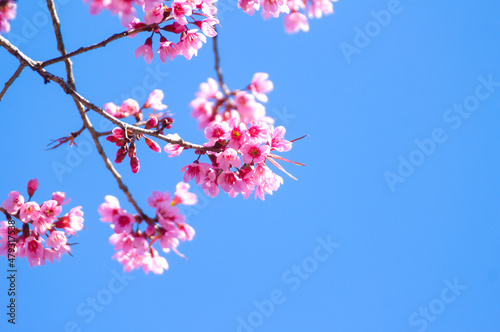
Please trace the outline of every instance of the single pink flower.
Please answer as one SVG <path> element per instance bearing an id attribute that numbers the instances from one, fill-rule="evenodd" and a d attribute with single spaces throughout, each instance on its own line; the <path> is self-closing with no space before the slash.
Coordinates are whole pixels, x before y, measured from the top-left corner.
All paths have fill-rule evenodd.
<path id="1" fill-rule="evenodd" d="M 35 202 L 27 202 L 22 205 L 19 211 L 20 211 L 20 215 L 19 219 L 24 223 L 27 223 L 31 221 L 37 221 L 40 215 L 40 209 L 39 205 Z"/>
<path id="2" fill-rule="evenodd" d="M 187 21 L 186 16 L 191 16 L 192 14 L 192 8 L 190 2 L 186 1 L 175 1 L 171 4 L 172 14 L 174 18 L 179 24 L 183 25 L 187 25 Z"/>
<path id="3" fill-rule="evenodd" d="M 217 164 L 218 162 L 220 168 L 224 170 L 230 170 L 231 167 L 238 167 L 241 165 L 241 161 L 236 150 L 231 148 L 226 148 L 225 150 L 217 155 Z"/>
<path id="4" fill-rule="evenodd" d="M 42 243 L 41 240 L 37 240 L 34 236 L 30 236 L 26 238 L 25 243 L 25 254 L 31 267 L 41 265 L 45 264 L 44 263 L 43 256 L 44 258 L 44 248 Z"/>
<path id="5" fill-rule="evenodd" d="M 291 13 L 286 16 L 284 21 L 285 25 L 285 31 L 288 33 L 293 34 L 291 33 L 296 33 L 301 30 L 305 32 L 309 32 L 309 25 L 307 17 L 303 14 L 296 11 Z"/>
<path id="6" fill-rule="evenodd" d="M 7 199 L 3 201 L 2 206 L 5 210 L 6 209 L 9 214 L 16 214 L 24 204 L 24 197 L 21 195 L 16 191 L 11 191 L 8 195 Z"/>
<path id="7" fill-rule="evenodd" d="M 205 35 L 209 37 L 215 37 L 217 34 L 216 29 L 215 31 L 214 25 L 219 24 L 219 22 L 216 18 L 210 17 L 208 18 L 207 18 L 202 21 L 195 21 L 195 25 L 200 28 Z"/>
<path id="8" fill-rule="evenodd" d="M 202 34 L 198 32 L 197 33 L 197 29 L 192 29 L 182 33 L 180 42 L 176 45 L 179 47 L 180 52 L 187 60 L 191 59 L 193 55 L 197 55 L 199 49 L 202 47 L 203 43 L 206 43 L 206 36 Z"/>
<path id="9" fill-rule="evenodd" d="M 117 233 L 130 233 L 132 229 L 132 224 L 135 223 L 135 217 L 132 215 L 126 212 L 122 211 L 114 216 L 113 219 L 112 223 L 114 224 L 114 231 Z"/>
<path id="10" fill-rule="evenodd" d="M 197 199 L 196 194 L 189 192 L 190 185 L 184 182 L 180 182 L 176 185 L 176 189 L 175 193 L 174 198 L 171 203 L 172 207 L 173 206 L 180 203 L 182 204 L 189 205 L 193 205 L 197 203 Z"/>
<path id="11" fill-rule="evenodd" d="M 77 231 L 80 231 L 83 227 L 84 218 L 83 217 L 84 214 L 81 210 L 82 206 L 78 206 L 71 209 L 70 212 L 61 217 L 54 223 L 54 227 L 58 228 L 62 228 L 67 234 L 71 235 L 75 235 Z"/>
<path id="12" fill-rule="evenodd" d="M 141 46 L 137 49 L 135 53 L 135 57 L 138 58 L 142 54 L 144 58 L 146 63 L 149 64 L 152 62 L 153 58 L 152 41 L 152 37 L 150 37 L 146 39 L 145 44 Z"/>
<path id="13" fill-rule="evenodd" d="M 40 208 L 40 219 L 43 219 L 44 221 L 51 222 L 55 221 L 60 212 L 61 212 L 62 208 L 57 201 L 53 200 L 49 200 L 49 201 L 44 202 Z"/>
<path id="14" fill-rule="evenodd" d="M 283 126 L 279 126 L 273 129 L 271 125 L 271 131 L 270 129 L 271 135 L 271 141 L 267 143 L 271 146 L 271 148 L 280 152 L 284 152 L 288 151 L 292 148 L 292 144 L 291 142 L 284 139 L 284 137 L 286 130 Z"/>
<path id="15" fill-rule="evenodd" d="M 228 193 L 231 191 L 237 193 L 241 192 L 244 188 L 244 184 L 240 178 L 234 173 L 230 171 L 223 171 L 219 176 L 217 182 L 221 189 Z"/>
<path id="16" fill-rule="evenodd" d="M 158 191 L 153 191 L 152 194 L 152 196 L 148 197 L 147 201 L 149 206 L 154 207 L 156 207 L 158 203 L 163 202 L 163 201 L 170 202 L 171 201 L 171 197 L 169 193 L 167 192 L 163 193 Z"/>
<path id="17" fill-rule="evenodd" d="M 61 246 L 66 247 L 70 247 L 68 246 L 67 245 L 67 239 L 65 235 L 65 232 L 54 230 L 50 232 L 50 234 L 47 239 L 46 242 L 47 247 L 51 247 L 56 250 L 58 250 Z"/>
<path id="18" fill-rule="evenodd" d="M 122 113 L 126 114 L 127 115 L 135 116 L 140 110 L 140 107 L 137 101 L 133 99 L 129 98 L 123 102 L 120 108 Z"/>
<path id="19" fill-rule="evenodd" d="M 64 201 L 66 198 L 66 194 L 63 192 L 57 191 L 52 194 L 52 199 L 56 201 L 59 205 L 63 205 L 69 203 L 71 199 L 66 200 L 68 201 Z"/>
<path id="20" fill-rule="evenodd" d="M 181 172 L 185 172 L 183 178 L 184 182 L 189 182 L 193 177 L 195 180 L 195 182 L 198 186 L 202 181 L 207 173 L 211 168 L 210 164 L 204 163 L 195 162 L 181 168 Z"/>
<path id="21" fill-rule="evenodd" d="M 160 60 L 164 63 L 166 63 L 167 56 L 170 60 L 174 60 L 175 57 L 180 54 L 180 50 L 177 44 L 167 40 L 163 35 L 160 39 L 160 46 L 158 49 L 157 53 L 159 54 Z"/>
<path id="22" fill-rule="evenodd" d="M 143 8 L 145 12 L 144 21 L 146 24 L 159 23 L 163 20 L 165 8 L 162 2 L 158 1 L 153 1 L 151 2 L 146 2 Z"/>
<path id="23" fill-rule="evenodd" d="M 98 211 L 101 216 L 101 221 L 106 222 L 111 222 L 113 219 L 114 215 L 118 214 L 121 210 L 119 202 L 117 198 L 113 196 L 109 195 L 105 196 L 105 202 L 100 205 L 98 209 Z"/>
<path id="24" fill-rule="evenodd" d="M 268 98 L 265 94 L 273 90 L 273 83 L 268 79 L 269 75 L 266 73 L 255 73 L 249 86 L 249 88 L 254 96 L 261 102 L 267 102 Z"/>
<path id="25" fill-rule="evenodd" d="M 270 147 L 267 145 L 258 146 L 261 145 L 251 142 L 244 145 L 240 150 L 242 154 L 242 158 L 244 163 L 249 164 L 253 164 L 262 163 L 266 158 L 270 151 Z"/>
<path id="26" fill-rule="evenodd" d="M 250 15 L 252 15 L 256 12 L 255 11 L 260 9 L 260 1 L 258 0 L 238 0 L 238 5 L 237 3 L 238 8 L 240 8 L 246 13 Z"/>
<path id="27" fill-rule="evenodd" d="M 205 136 L 209 141 L 212 145 L 219 140 L 225 140 L 230 138 L 230 135 L 229 126 L 227 122 L 212 122 L 204 131 Z"/>
<path id="28" fill-rule="evenodd" d="M 155 110 L 163 110 L 167 108 L 167 105 L 164 105 L 162 102 L 164 95 L 163 91 L 159 89 L 154 89 L 150 94 L 146 102 L 143 107 L 146 108 L 152 108 Z M 161 45 L 161 40 L 160 43 Z"/>

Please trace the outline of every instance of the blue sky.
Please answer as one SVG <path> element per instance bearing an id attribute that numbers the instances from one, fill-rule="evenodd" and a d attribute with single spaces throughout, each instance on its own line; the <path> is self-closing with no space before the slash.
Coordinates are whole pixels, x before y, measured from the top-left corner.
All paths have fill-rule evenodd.
<path id="1" fill-rule="evenodd" d="M 116 195 L 127 210 L 132 211 L 86 135 L 79 140 L 80 149 L 43 150 L 50 141 L 80 128 L 81 122 L 72 102 L 54 83 L 44 85 L 41 78 L 26 69 L 0 103 L 2 118 L 0 196 L 14 190 L 24 191 L 28 180 L 37 176 L 40 185 L 34 200 L 45 201 L 54 190 L 64 191 L 72 198 L 71 206 L 83 205 L 87 230 L 80 232 L 72 257 L 64 257 L 61 262 L 31 269 L 25 261 L 18 261 L 18 323 L 12 328 L 2 313 L 0 330 L 75 331 L 286 331 L 353 332 L 472 331 L 491 332 L 500 331 L 500 211 L 499 206 L 500 128 L 499 2 L 456 1 L 452 4 L 426 1 L 337 1 L 334 15 L 310 21 L 310 33 L 284 34 L 282 18 L 264 21 L 258 14 L 251 18 L 224 0 L 219 43 L 224 79 L 230 88 L 246 87 L 255 72 L 268 72 L 275 88 L 269 96 L 266 112 L 287 128 L 287 139 L 309 134 L 309 138 L 296 142 L 286 158 L 306 163 L 308 167 L 286 166 L 298 182 L 284 176 L 285 184 L 263 202 L 220 194 L 216 199 L 206 198 L 197 187 L 201 204 L 188 211 L 188 219 L 197 232 L 194 240 L 179 246 L 187 261 L 169 253 L 170 269 L 160 276 L 136 271 L 124 276 L 108 241 L 112 229 L 100 221 L 97 208 L 107 194 Z M 123 39 L 73 59 L 78 92 L 98 105 L 111 101 L 118 103 L 131 96 L 145 102 L 145 83 L 165 91 L 165 102 L 175 114 L 174 132 L 193 142 L 204 142 L 188 106 L 200 82 L 215 76 L 211 40 L 191 62 L 180 58 L 163 65 L 156 56 L 151 66 L 134 57 L 134 50 L 143 43 L 143 36 Z M 141 171 L 133 175 L 125 164 L 117 167 L 138 202 L 151 214 L 146 201 L 152 190 L 173 191 L 182 174 L 180 168 L 194 159 L 189 152 L 173 159 L 140 149 Z M 63 33 L 68 50 L 95 43 L 122 29 L 118 19 L 106 13 L 91 17 L 82 1 L 58 1 Z M 31 58 L 42 60 L 57 56 L 52 29 L 43 6 L 21 2 L 10 34 L 6 34 Z M 0 79 L 6 82 L 19 63 L 4 50 L 0 50 Z M 1 308 L 8 303 L 6 279 L 0 282 Z M 60 63 L 47 68 L 61 76 L 65 69 Z M 54 169 L 61 163 L 71 170 L 62 174 Z M 97 115 L 90 115 L 97 128 L 104 129 Z M 107 151 L 113 156 L 115 147 L 107 143 Z M 392 14 L 384 21 L 383 9 Z"/>

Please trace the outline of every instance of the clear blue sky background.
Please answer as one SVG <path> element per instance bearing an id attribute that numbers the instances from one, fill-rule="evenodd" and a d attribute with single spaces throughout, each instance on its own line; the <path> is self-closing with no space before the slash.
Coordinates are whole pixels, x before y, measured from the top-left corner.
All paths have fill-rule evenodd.
<path id="1" fill-rule="evenodd" d="M 18 261 L 18 315 L 15 329 L 6 323 L 7 285 L 4 277 L 0 283 L 0 331 L 71 331 L 72 324 L 84 331 L 310 331 L 327 332 L 500 331 L 500 208 L 500 132 L 500 70 L 499 23 L 500 5 L 497 1 L 473 2 L 461 0 L 452 3 L 402 0 L 386 26 L 378 29 L 372 12 L 389 8 L 391 1 L 341 1 L 335 4 L 335 15 L 310 22 L 311 32 L 289 36 L 282 30 L 283 18 L 265 21 L 258 15 L 251 17 L 236 9 L 234 1 L 222 0 L 220 41 L 221 65 L 230 88 L 244 88 L 255 72 L 268 72 L 275 86 L 266 109 L 285 128 L 290 139 L 309 134 L 308 138 L 298 142 L 285 157 L 305 163 L 308 167 L 286 166 L 299 180 L 286 179 L 281 189 L 264 201 L 233 199 L 223 194 L 213 200 L 200 196 L 200 204 L 187 218 L 197 231 L 195 239 L 178 247 L 188 260 L 169 254 L 170 269 L 161 276 L 134 270 L 125 281 L 116 281 L 123 267 L 111 258 L 114 252 L 108 240 L 112 230 L 99 220 L 97 208 L 107 193 L 118 197 L 126 209 L 133 210 L 85 136 L 78 141 L 81 149 L 43 151 L 48 142 L 80 128 L 81 122 L 72 102 L 54 83 L 44 85 L 41 78 L 26 69 L 0 104 L 2 120 L 0 193 L 4 198 L 12 190 L 24 191 L 28 179 L 37 177 L 41 184 L 34 200 L 45 201 L 54 190 L 65 191 L 72 199 L 70 206 L 83 205 L 87 230 L 80 232 L 77 247 L 59 263 L 30 269 L 26 261 Z M 143 43 L 145 36 L 116 41 L 104 48 L 73 58 L 78 91 L 98 105 L 134 96 L 145 102 L 143 80 L 165 91 L 165 102 L 175 114 L 174 132 L 191 141 L 204 142 L 188 106 L 200 82 L 215 76 L 211 40 L 191 62 L 180 58 L 163 65 L 157 57 L 149 67 L 142 59 L 134 59 L 134 50 Z M 133 176 L 126 164 L 117 167 L 137 200 L 147 210 L 146 200 L 153 190 L 172 191 L 182 176 L 180 168 L 194 159 L 190 152 L 173 159 L 140 149 L 141 171 Z M 67 50 L 97 42 L 122 29 L 118 19 L 107 14 L 91 17 L 82 1 L 60 1 L 59 11 Z M 34 2 L 20 1 L 18 15 L 7 38 L 24 37 L 15 43 L 28 55 L 40 61 L 57 56 L 52 28 L 47 19 L 46 8 Z M 5 82 L 19 65 L 5 50 L 0 50 L 0 81 Z M 472 111 L 463 118 L 449 110 L 465 102 Z M 319 239 L 339 244 L 329 253 L 319 246 Z M 66 164 L 72 171 L 58 175 L 53 169 L 57 163 Z M 105 303 L 98 311 L 86 303 L 96 297 Z M 403 158 L 418 163 L 412 170 L 401 166 Z M 399 177 L 391 188 L 386 179 L 387 171 Z M 342 49 L 348 44 L 358 49 L 347 58 Z M 59 64 L 47 68 L 62 76 L 64 68 Z M 369 42 L 355 35 L 370 28 Z M 428 156 L 414 141 L 427 142 Z M 90 115 L 99 130 L 103 128 L 97 115 Z M 438 142 L 428 147 L 434 131 Z M 116 148 L 104 143 L 112 157 Z M 476 91 L 482 99 L 474 105 Z M 491 76 L 492 85 L 481 84 Z M 296 266 L 304 271 L 300 280 Z M 161 73 L 151 81 L 151 72 Z M 6 258 L 0 268 L 7 270 Z"/>

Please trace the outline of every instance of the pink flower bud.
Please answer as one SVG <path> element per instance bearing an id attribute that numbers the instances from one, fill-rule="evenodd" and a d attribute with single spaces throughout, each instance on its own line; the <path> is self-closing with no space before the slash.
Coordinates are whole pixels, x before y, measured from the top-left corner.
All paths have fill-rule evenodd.
<path id="1" fill-rule="evenodd" d="M 140 167 L 139 159 L 135 156 L 131 158 L 130 165 L 133 173 L 137 173 L 139 171 Z"/>
<path id="2" fill-rule="evenodd" d="M 127 150 L 122 147 L 117 151 L 116 156 L 115 163 L 121 163 L 127 154 Z"/>
<path id="3" fill-rule="evenodd" d="M 32 197 L 36 190 L 37 190 L 38 186 L 38 181 L 36 178 L 34 179 L 29 180 L 27 187 L 27 189 L 29 197 Z"/>
<path id="4" fill-rule="evenodd" d="M 145 141 L 149 148 L 154 151 L 160 153 L 161 151 L 161 149 L 158 143 L 154 141 L 147 137 L 145 137 Z"/>

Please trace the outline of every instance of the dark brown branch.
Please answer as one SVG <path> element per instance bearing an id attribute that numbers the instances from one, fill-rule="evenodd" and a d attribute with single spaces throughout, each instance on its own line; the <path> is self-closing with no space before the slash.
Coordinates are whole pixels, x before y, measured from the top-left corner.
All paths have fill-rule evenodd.
<path id="1" fill-rule="evenodd" d="M 44 61 L 41 66 L 45 67 L 52 64 L 60 62 L 77 55 L 99 48 L 103 47 L 115 40 L 135 34 L 141 32 L 147 31 L 151 31 L 156 28 L 157 28 L 158 24 L 154 22 L 153 24 L 147 25 L 142 27 L 121 32 L 113 35 L 98 43 L 89 46 L 81 47 L 78 49 L 62 56 Z M 168 16 L 163 22 L 170 20 L 174 17 Z"/>
<path id="2" fill-rule="evenodd" d="M 149 130 L 134 126 L 120 120 L 109 114 L 83 97 L 67 84 L 62 78 L 52 74 L 41 67 L 41 62 L 33 60 L 20 51 L 19 49 L 10 43 L 7 39 L 0 35 L 0 46 L 6 48 L 8 52 L 15 56 L 21 63 L 27 66 L 44 78 L 45 82 L 53 81 L 60 85 L 63 90 L 77 100 L 86 107 L 94 111 L 121 128 L 137 133 L 154 137 L 172 144 L 177 144 L 185 148 L 189 148 L 204 151 L 212 151 L 217 150 L 213 147 L 208 147 L 188 142 L 181 139 L 172 139 L 153 130 Z"/>
<path id="3" fill-rule="evenodd" d="M 18 68 L 11 78 L 5 83 L 4 87 L 0 93 L 0 102 L 9 88 L 15 80 L 20 74 L 25 67 L 25 65 L 24 64 L 20 64 Z"/>
<path id="4" fill-rule="evenodd" d="M 222 89 L 224 93 L 226 98 L 228 98 L 230 93 L 230 92 L 224 83 L 222 75 L 222 71 L 220 67 L 220 61 L 217 42 L 218 32 L 213 38 L 213 47 L 215 58 L 215 68 L 221 88 Z"/>
<path id="5" fill-rule="evenodd" d="M 107 157 L 99 141 L 99 137 L 96 132 L 87 116 L 81 101 L 74 95 L 72 95 L 76 106 L 82 119 L 84 126 L 77 135 L 82 132 L 86 127 L 89 131 L 99 154 L 102 158 L 106 166 L 115 178 L 119 187 L 124 193 L 129 201 L 134 207 L 138 213 L 146 222 L 151 223 L 150 218 L 146 215 L 133 198 L 128 188 L 121 179 L 121 175 L 115 169 L 111 162 Z M 54 4 L 53 0 L 47 0 L 47 5 L 52 18 L 54 30 L 56 36 L 58 51 L 64 56 L 66 55 L 66 51 L 64 45 L 60 28 L 60 24 Z M 76 89 L 75 84 L 72 67 L 71 59 L 67 58 L 64 60 L 66 67 L 68 86 L 71 89 L 76 93 Z M 60 80 L 66 84 L 61 78 Z"/>

